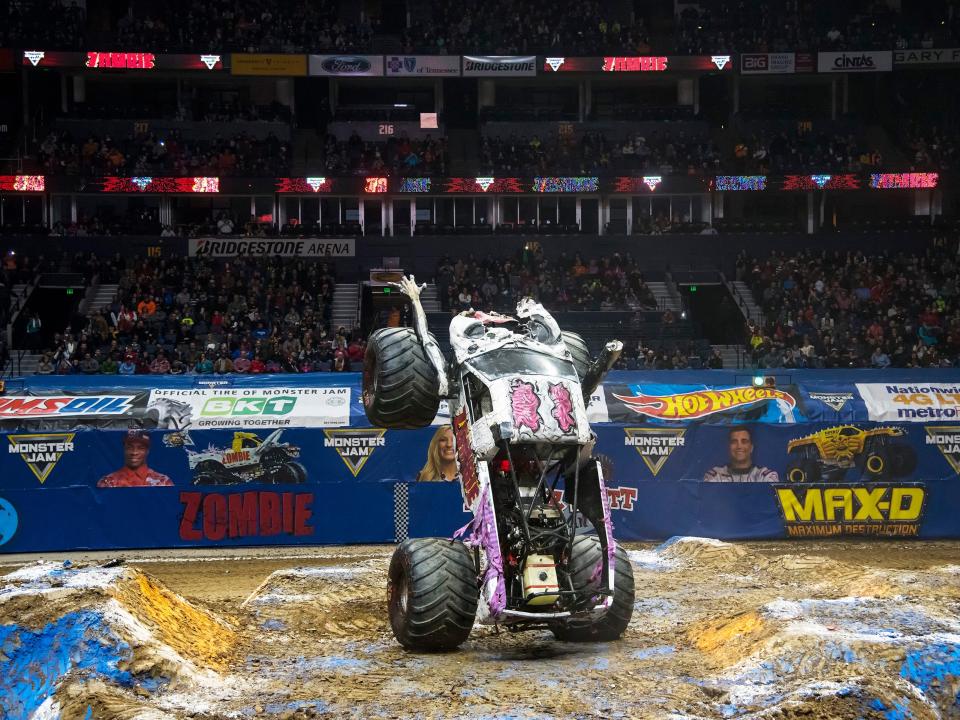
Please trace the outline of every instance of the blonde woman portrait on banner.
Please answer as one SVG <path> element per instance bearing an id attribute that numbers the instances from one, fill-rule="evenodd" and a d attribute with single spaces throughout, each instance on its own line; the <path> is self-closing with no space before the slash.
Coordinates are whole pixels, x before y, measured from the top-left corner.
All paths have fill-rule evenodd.
<path id="1" fill-rule="evenodd" d="M 417 476 L 417 481 L 448 481 L 457 480 L 459 474 L 456 459 L 456 453 L 454 437 L 451 426 L 446 425 L 438 428 L 430 442 L 427 451 L 426 463 Z"/>

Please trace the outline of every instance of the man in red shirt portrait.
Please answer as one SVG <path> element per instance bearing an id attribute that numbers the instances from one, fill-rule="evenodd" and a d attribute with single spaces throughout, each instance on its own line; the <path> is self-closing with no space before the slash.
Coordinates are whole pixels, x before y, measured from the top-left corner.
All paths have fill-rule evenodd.
<path id="1" fill-rule="evenodd" d="M 124 457 L 124 467 L 109 474 L 100 479 L 97 484 L 97 488 L 118 487 L 140 487 L 173 486 L 172 480 L 167 476 L 147 467 L 147 460 L 150 444 L 150 437 L 148 433 L 140 430 L 132 430 L 127 432 L 123 439 Z"/>

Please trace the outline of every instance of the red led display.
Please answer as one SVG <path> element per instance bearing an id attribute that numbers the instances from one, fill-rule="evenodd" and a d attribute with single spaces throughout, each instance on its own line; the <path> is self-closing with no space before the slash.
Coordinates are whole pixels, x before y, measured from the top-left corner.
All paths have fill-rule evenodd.
<path id="1" fill-rule="evenodd" d="M 369 177 L 365 179 L 364 186 L 364 192 L 369 193 L 386 193 L 388 188 L 388 179 L 385 177 Z"/>
<path id="2" fill-rule="evenodd" d="M 870 175 L 870 187 L 876 189 L 920 189 L 937 187 L 939 178 L 938 173 L 884 173 Z"/>
<path id="3" fill-rule="evenodd" d="M 276 192 L 281 193 L 296 193 L 300 194 L 321 193 L 329 193 L 332 189 L 332 180 L 328 178 L 316 177 L 305 178 L 283 177 L 276 180 Z"/>
<path id="4" fill-rule="evenodd" d="M 105 193 L 181 193 L 185 194 L 204 193 L 219 193 L 219 178 L 213 177 L 190 177 L 168 178 L 138 177 L 131 178 L 111 177 L 102 178 L 102 186 L 100 192 Z"/>
<path id="5" fill-rule="evenodd" d="M 85 66 L 89 68 L 134 69 L 153 69 L 155 65 L 155 54 L 147 52 L 104 52 L 88 51 Z"/>
<path id="6" fill-rule="evenodd" d="M 521 178 L 499 178 L 485 177 L 481 178 L 469 177 L 456 177 L 444 179 L 442 186 L 444 194 L 453 193 L 522 193 L 527 191 Z"/>
<path id="7" fill-rule="evenodd" d="M 793 174 L 785 176 L 780 189 L 784 191 L 841 190 L 854 190 L 862 188 L 861 180 L 856 174 L 832 174 L 806 175 Z"/>
<path id="8" fill-rule="evenodd" d="M 43 192 L 45 189 L 45 176 L 10 175 L 8 176 L 0 176 L 0 191 L 27 192 Z"/>
<path id="9" fill-rule="evenodd" d="M 703 56 L 621 56 L 585 57 L 545 56 L 541 65 L 541 72 L 549 74 L 571 72 L 675 72 L 692 71 L 701 72 L 732 71 L 733 67 L 730 55 L 707 55 Z"/>

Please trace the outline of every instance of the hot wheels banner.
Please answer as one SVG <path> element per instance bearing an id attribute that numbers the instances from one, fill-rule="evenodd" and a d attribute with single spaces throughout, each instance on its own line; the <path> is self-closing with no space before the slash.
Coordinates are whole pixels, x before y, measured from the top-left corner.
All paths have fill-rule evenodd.
<path id="1" fill-rule="evenodd" d="M 788 388 L 724 385 L 698 387 L 652 383 L 639 383 L 623 386 L 608 384 L 604 387 L 610 419 L 614 422 L 633 422 L 640 421 L 654 423 L 699 421 L 709 418 L 714 422 L 734 423 L 741 422 L 796 423 L 805 419 L 797 407 L 797 390 L 793 387 Z"/>

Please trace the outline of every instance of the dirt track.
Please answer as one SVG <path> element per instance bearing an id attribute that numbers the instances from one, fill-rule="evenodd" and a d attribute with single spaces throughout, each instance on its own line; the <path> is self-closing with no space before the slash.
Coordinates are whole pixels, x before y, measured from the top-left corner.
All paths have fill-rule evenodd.
<path id="1" fill-rule="evenodd" d="M 515 634 L 478 627 L 461 651 L 437 656 L 405 653 L 392 639 L 386 618 L 385 583 L 389 546 L 242 552 L 243 559 L 180 560 L 160 554 L 127 562 L 224 621 L 196 620 L 192 610 L 175 609 L 178 633 L 167 632 L 167 645 L 203 624 L 225 647 L 191 658 L 197 667 L 218 667 L 217 682 L 183 676 L 153 692 L 131 692 L 100 681 L 70 684 L 59 692 L 65 720 L 93 711 L 93 717 L 150 718 L 149 709 L 182 718 L 258 717 L 455 718 L 517 717 L 758 718 L 927 718 L 960 716 L 960 555 L 957 543 L 721 543 L 693 538 L 659 546 L 629 544 L 637 582 L 637 599 L 632 623 L 623 641 L 606 645 L 557 643 L 545 630 Z M 173 676 L 179 671 L 149 657 L 158 651 L 145 642 L 133 651 L 140 666 Z M 137 583 L 129 582 L 125 602 L 155 610 L 161 603 L 135 598 Z M 0 624 L 10 622 L 11 602 L 0 603 Z M 50 621 L 52 606 L 30 620 L 35 625 Z M 195 639 L 179 648 L 182 656 L 204 645 Z M 68 608 L 90 600 L 86 595 L 64 601 Z M 165 620 L 154 612 L 154 631 L 161 634 Z M 139 581 L 141 592 L 154 593 L 148 581 Z"/>

